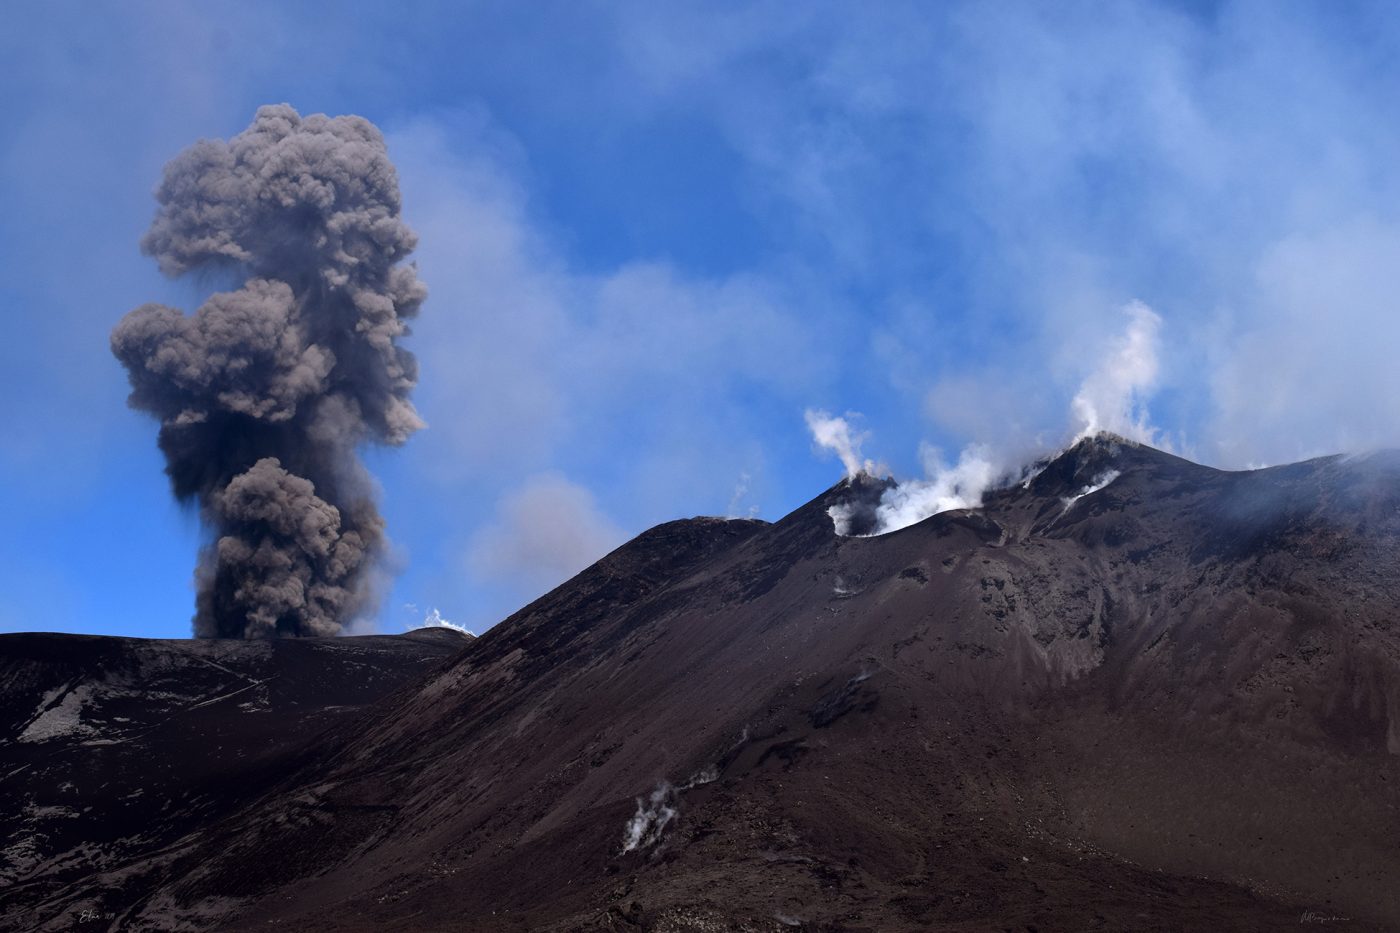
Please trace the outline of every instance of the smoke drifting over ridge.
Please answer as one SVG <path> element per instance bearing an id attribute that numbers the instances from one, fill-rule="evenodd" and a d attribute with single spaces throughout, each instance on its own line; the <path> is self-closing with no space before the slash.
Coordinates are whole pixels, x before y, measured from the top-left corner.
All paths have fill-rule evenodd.
<path id="1" fill-rule="evenodd" d="M 877 503 L 856 501 L 834 505 L 828 510 L 837 534 L 881 535 L 901 529 L 943 511 L 980 507 L 986 491 L 1023 479 L 1038 455 L 1046 452 L 1037 444 L 1028 442 L 1015 450 L 997 450 L 987 444 L 973 443 L 963 449 L 956 463 L 947 464 L 937 449 L 923 443 L 919 452 L 926 477 L 885 486 Z M 1070 404 L 1075 434 L 1070 444 L 1106 432 L 1130 441 L 1169 448 L 1150 423 L 1146 404 L 1157 383 L 1159 370 L 1158 349 L 1161 318 L 1145 304 L 1134 300 L 1122 309 L 1128 321 L 1124 331 L 1107 348 L 1095 368 L 1084 378 Z M 848 480 L 877 473 L 872 461 L 863 459 L 860 447 L 869 434 L 853 432 L 847 418 L 834 418 L 824 412 L 807 410 L 806 421 L 817 448 L 835 453 L 842 461 Z M 1116 473 L 1076 497 L 1090 494 L 1116 479 Z"/>
<path id="2" fill-rule="evenodd" d="M 169 162 L 157 192 L 158 213 L 141 245 L 167 275 L 232 271 L 245 277 L 240 289 L 211 296 L 191 317 L 171 307 L 149 303 L 130 312 L 112 332 L 112 351 L 129 372 L 131 405 L 160 420 L 159 443 L 177 499 L 197 503 L 215 538 L 199 555 L 195 632 L 199 636 L 246 637 L 335 634 L 370 602 L 369 573 L 385 541 L 371 481 L 355 452 L 365 441 L 399 445 L 423 424 L 408 397 L 418 378 L 415 357 L 397 344 L 427 294 L 412 265 L 399 264 L 416 246 L 416 236 L 402 223 L 397 176 L 378 128 L 360 116 L 302 116 L 286 104 L 260 108 L 248 129 L 228 140 L 201 140 Z"/>

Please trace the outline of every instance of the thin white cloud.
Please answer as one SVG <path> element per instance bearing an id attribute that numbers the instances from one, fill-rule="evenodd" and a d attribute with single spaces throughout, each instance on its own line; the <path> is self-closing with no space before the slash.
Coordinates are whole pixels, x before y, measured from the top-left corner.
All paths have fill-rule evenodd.
<path id="1" fill-rule="evenodd" d="M 871 380 L 884 375 L 894 391 L 926 400 L 946 434 L 969 441 L 999 433 L 1022 442 L 1058 429 L 1063 406 L 1078 390 L 1086 348 L 1116 327 L 1113 309 L 1138 294 L 1166 319 L 1155 381 L 1172 389 L 1154 427 L 1100 397 L 1086 414 L 1141 438 L 1183 437 L 1207 459 L 1229 467 L 1369 444 L 1400 444 L 1392 361 L 1394 270 L 1400 267 L 1400 178 L 1389 168 L 1400 155 L 1400 128 L 1389 117 L 1393 64 L 1357 50 L 1315 10 L 1273 16 L 1254 3 L 1228 4 L 1205 15 L 1165 2 L 1062 8 L 954 3 L 933 10 L 889 5 L 859 14 L 762 6 L 706 18 L 637 17 L 619 31 L 627 58 L 663 107 L 683 105 L 707 116 L 761 178 L 774 217 L 797 228 L 807 249 L 825 243 L 832 268 L 859 277 L 874 265 L 893 290 L 860 310 L 873 326 Z M 903 308 L 933 241 L 941 267 L 952 267 L 966 305 L 949 308 L 936 287 L 921 326 L 911 329 Z M 764 54 L 770 31 L 803 66 L 797 79 Z M 1400 39 L 1393 24 L 1373 17 L 1363 31 L 1372 50 Z M 975 411 L 983 392 L 999 412 L 1013 398 L 1012 430 Z M 684 47 L 679 65 L 658 51 Z"/>
<path id="2" fill-rule="evenodd" d="M 432 428 L 393 456 L 411 478 L 397 508 L 415 512 L 414 567 L 463 551 L 466 536 L 520 477 L 549 469 L 610 478 L 605 511 L 629 531 L 672 516 L 724 509 L 741 470 L 769 483 L 762 501 L 800 501 L 806 441 L 791 414 L 809 400 L 841 397 L 864 409 L 881 437 L 908 450 L 928 426 L 949 451 L 982 440 L 996 453 L 1063 442 L 1064 414 L 1128 299 L 1139 295 L 1162 316 L 1152 426 L 1194 442 L 1205 460 L 1224 466 L 1277 463 L 1331 450 L 1400 443 L 1400 376 L 1390 357 L 1400 335 L 1391 297 L 1400 292 L 1400 126 L 1391 117 L 1397 66 L 1381 53 L 1400 39 L 1394 17 L 1296 7 L 1281 16 L 1257 3 L 1072 5 L 888 4 L 858 11 L 760 2 L 732 10 L 687 11 L 656 4 L 579 12 L 532 29 L 478 30 L 467 13 L 450 25 L 394 15 L 321 23 L 337 40 L 284 55 L 314 14 L 264 7 L 202 18 L 122 5 L 83 20 L 25 12 L 3 58 L 21 94 L 0 157 L 8 173 L 15 307 L 14 378 L 33 387 L 0 454 L 28 498 L 125 502 L 133 472 L 110 468 L 118 456 L 149 449 L 149 427 L 120 412 L 125 390 L 100 338 L 122 311 L 156 294 L 186 306 L 135 248 L 161 162 L 193 138 L 237 131 L 273 75 L 295 101 L 360 99 L 389 134 L 431 297 L 410 344 L 423 360 L 418 401 Z M 662 251 L 593 265 L 577 258 L 611 231 L 559 205 L 617 195 L 616 222 L 636 220 L 626 166 L 590 161 L 562 126 L 645 148 L 655 127 L 677 128 L 730 157 L 709 176 L 758 232 L 750 265 L 703 269 Z M 406 46 L 463 61 L 458 83 L 429 96 L 391 51 Z M 95 54 L 78 73 L 58 50 L 75 27 Z M 642 148 L 636 164 L 700 178 Z M 511 72 L 501 66 L 525 50 L 551 66 Z M 444 593 L 476 625 L 500 618 Z M 453 507 L 421 519 L 417 492 Z M 160 591 L 184 593 L 184 577 L 172 574 Z M 149 493 L 165 495 L 160 475 L 146 470 Z M 696 223 L 695 240 L 731 234 Z M 426 99 L 467 110 L 422 112 Z M 92 275 L 65 275 L 80 254 Z M 102 458 L 72 453 L 101 441 Z"/>
<path id="3" fill-rule="evenodd" d="M 1207 436 L 1231 463 L 1286 462 L 1328 453 L 1400 444 L 1400 370 L 1393 356 L 1400 343 L 1400 319 L 1396 303 L 1400 290 L 1400 224 L 1365 218 L 1314 234 L 1287 237 L 1274 244 L 1255 266 L 1256 295 L 1248 308 L 1233 315 L 1224 335 L 1228 352 L 1222 353 L 1212 376 L 1214 414 Z"/>
<path id="4" fill-rule="evenodd" d="M 768 436 L 761 414 L 748 402 L 754 392 L 794 401 L 831 380 L 836 349 L 817 338 L 832 310 L 801 279 L 745 272 L 710 277 L 686 273 L 669 261 L 643 258 L 600 271 L 581 269 L 568 261 L 546 222 L 533 215 L 523 179 L 530 173 L 518 144 L 481 111 L 456 118 L 451 138 L 442 121 L 419 121 L 394 129 L 388 136 L 405 192 L 406 215 L 420 235 L 419 266 L 432 294 L 411 343 L 423 363 L 416 400 L 430 426 L 405 453 L 442 486 L 498 487 L 526 472 L 556 468 L 612 470 L 633 494 L 624 506 L 646 523 L 672 517 L 678 509 L 719 511 L 732 493 L 724 479 L 750 467 L 753 445 Z"/>
<path id="5" fill-rule="evenodd" d="M 758 505 L 751 503 L 745 506 L 745 500 L 749 497 L 752 490 L 753 478 L 749 472 L 743 470 L 736 481 L 733 493 L 725 513 L 725 517 L 733 519 L 756 517 L 760 509 Z"/>

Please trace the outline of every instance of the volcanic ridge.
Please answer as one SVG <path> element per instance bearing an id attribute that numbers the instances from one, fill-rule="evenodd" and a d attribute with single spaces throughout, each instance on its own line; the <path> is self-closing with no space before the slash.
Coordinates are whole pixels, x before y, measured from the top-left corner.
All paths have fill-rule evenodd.
<path id="1" fill-rule="evenodd" d="M 830 513 L 866 515 L 888 482 L 857 475 L 775 522 L 694 518 L 652 528 L 474 640 L 441 629 L 382 638 L 164 642 L 36 634 L 0 636 L 0 792 L 10 804 L 0 825 L 0 923 L 5 929 L 294 930 L 1260 930 L 1321 918 L 1352 929 L 1400 929 L 1400 630 L 1400 453 L 1328 457 L 1256 471 L 1222 472 L 1111 435 L 1085 439 L 982 501 L 882 536 L 836 535 Z"/>

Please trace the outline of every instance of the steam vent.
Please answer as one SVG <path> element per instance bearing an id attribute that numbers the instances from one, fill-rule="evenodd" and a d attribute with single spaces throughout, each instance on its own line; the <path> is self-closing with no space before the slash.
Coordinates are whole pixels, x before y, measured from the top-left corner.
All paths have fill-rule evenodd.
<path id="1" fill-rule="evenodd" d="M 880 537 L 837 536 L 828 510 L 890 488 L 883 480 L 844 481 L 777 522 L 701 518 L 665 523 L 642 534 L 473 641 L 440 629 L 394 638 L 173 646 L 115 638 L 2 636 L 9 798 L 6 927 L 56 927 L 84 908 L 117 915 L 144 929 L 289 927 L 357 930 L 411 916 L 419 929 L 490 928 L 508 913 L 519 929 L 686 928 L 780 915 L 814 928 L 925 929 L 1015 921 L 1042 929 L 1264 929 L 1295 922 L 1307 902 L 1380 930 L 1400 920 L 1390 815 L 1397 802 L 1400 700 L 1392 619 L 1400 615 L 1400 454 L 1328 458 L 1250 472 L 1222 472 L 1122 439 L 1092 438 L 1037 466 L 1031 478 L 989 493 L 982 508 L 951 511 Z"/>
<path id="2" fill-rule="evenodd" d="M 0 933 L 1267 933 L 1400 933 L 1400 3 L 1218 0 L 961 0 L 831 3 L 54 0 L 5 4 L 0 41 L 0 396 L 10 400 L 0 454 Z"/>

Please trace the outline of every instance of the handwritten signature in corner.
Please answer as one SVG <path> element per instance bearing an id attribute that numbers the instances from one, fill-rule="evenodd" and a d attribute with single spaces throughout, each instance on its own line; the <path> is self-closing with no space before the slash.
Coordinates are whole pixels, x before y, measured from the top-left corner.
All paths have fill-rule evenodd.
<path id="1" fill-rule="evenodd" d="M 1302 913 L 1300 917 L 1300 923 L 1318 923 L 1323 924 L 1332 923 L 1349 922 L 1351 918 L 1341 915 L 1321 913 L 1316 911 L 1308 910 Z"/>
<path id="2" fill-rule="evenodd" d="M 88 908 L 83 910 L 78 913 L 78 922 L 83 923 L 107 920 L 114 920 L 117 916 L 112 912 L 104 912 Z"/>

